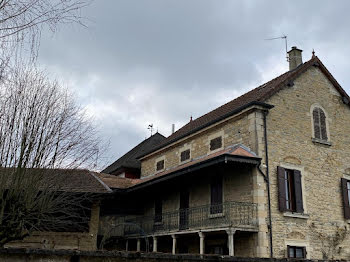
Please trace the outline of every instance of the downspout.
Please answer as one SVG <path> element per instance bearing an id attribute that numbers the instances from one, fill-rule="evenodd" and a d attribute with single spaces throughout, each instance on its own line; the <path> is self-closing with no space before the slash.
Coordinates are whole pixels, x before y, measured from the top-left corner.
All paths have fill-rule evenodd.
<path id="1" fill-rule="evenodd" d="M 272 226 L 271 209 L 271 205 L 270 188 L 269 169 L 268 154 L 268 150 L 267 131 L 267 124 L 266 117 L 268 113 L 268 111 L 264 111 L 263 114 L 264 130 L 265 150 L 265 155 L 266 173 L 266 177 L 265 175 L 266 180 L 265 180 L 267 185 L 268 203 L 269 221 L 269 225 L 270 249 L 270 257 L 273 258 L 273 239 Z M 259 166 L 258 169 L 261 173 L 263 173 L 262 172 Z"/>

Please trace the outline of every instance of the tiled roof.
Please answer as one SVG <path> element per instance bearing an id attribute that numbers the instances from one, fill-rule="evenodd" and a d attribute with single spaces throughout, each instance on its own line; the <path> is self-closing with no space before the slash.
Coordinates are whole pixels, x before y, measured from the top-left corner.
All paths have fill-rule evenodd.
<path id="1" fill-rule="evenodd" d="M 99 176 L 102 181 L 111 188 L 118 189 L 124 189 L 131 188 L 138 185 L 154 180 L 156 180 L 165 176 L 202 163 L 220 156 L 230 156 L 240 158 L 244 161 L 244 159 L 250 159 L 254 161 L 259 161 L 259 159 L 254 152 L 250 151 L 250 149 L 240 144 L 236 144 L 208 155 L 205 155 L 192 160 L 188 162 L 166 170 L 146 177 L 142 179 L 133 179 L 123 178 L 111 175 L 104 174 L 100 173 Z"/>
<path id="2" fill-rule="evenodd" d="M 39 181 L 40 179 L 39 187 L 46 188 L 50 187 L 55 190 L 70 192 L 102 193 L 108 193 L 112 191 L 104 182 L 96 176 L 96 173 L 87 170 L 81 169 L 26 169 L 24 175 L 30 178 L 35 178 L 35 175 Z M 1 178 L 6 178 L 6 182 L 10 178 L 14 176 L 14 169 L 2 168 L 0 171 L 0 176 L 5 176 Z"/>
<path id="3" fill-rule="evenodd" d="M 143 181 L 140 179 L 135 179 L 119 177 L 118 176 L 102 173 L 98 173 L 97 175 L 108 187 L 113 188 L 117 188 L 122 189 L 131 187 Z"/>
<path id="4" fill-rule="evenodd" d="M 188 123 L 167 138 L 160 144 L 156 147 L 142 155 L 139 156 L 140 158 L 172 143 L 193 133 L 226 117 L 230 116 L 230 113 L 234 113 L 241 108 L 254 102 L 263 103 L 274 94 L 292 83 L 294 79 L 304 72 L 311 66 L 318 66 L 333 84 L 338 91 L 349 101 L 350 99 L 344 90 L 326 68 L 317 56 L 314 56 L 308 61 L 300 65 L 295 69 L 287 72 L 256 88 L 229 102 Z"/>
<path id="5" fill-rule="evenodd" d="M 138 170 L 141 166 L 140 162 L 137 158 L 137 156 L 146 152 L 150 151 L 155 147 L 157 146 L 166 139 L 164 136 L 157 132 L 157 133 L 153 135 L 136 146 L 113 163 L 103 170 L 100 172 L 104 173 L 108 173 L 109 174 L 123 167 L 126 168 L 138 168 Z"/>

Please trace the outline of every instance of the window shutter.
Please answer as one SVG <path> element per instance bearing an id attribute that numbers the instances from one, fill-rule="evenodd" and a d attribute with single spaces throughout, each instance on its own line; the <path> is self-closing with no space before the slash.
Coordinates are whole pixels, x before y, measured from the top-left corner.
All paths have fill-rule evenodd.
<path id="1" fill-rule="evenodd" d="M 321 135 L 321 139 L 324 140 L 328 140 L 327 136 L 326 121 L 326 117 L 324 112 L 322 111 L 324 110 L 319 109 L 320 113 L 320 123 Z"/>
<path id="2" fill-rule="evenodd" d="M 313 111 L 313 116 L 314 130 L 314 134 L 315 138 L 321 139 L 320 124 L 319 108 L 315 108 Z"/>
<path id="3" fill-rule="evenodd" d="M 304 209 L 303 208 L 302 189 L 301 180 L 301 172 L 298 170 L 293 170 L 294 172 L 294 182 L 295 196 L 296 208 L 296 212 L 301 213 L 303 213 Z"/>
<path id="4" fill-rule="evenodd" d="M 215 138 L 210 141 L 210 149 L 211 151 L 214 150 L 218 149 L 222 147 L 222 138 L 221 136 L 216 138 Z"/>
<path id="5" fill-rule="evenodd" d="M 348 180 L 344 178 L 342 178 L 341 181 L 342 192 L 343 196 L 344 212 L 344 218 L 346 219 L 350 219 L 350 208 L 349 199 L 348 190 L 347 183 L 348 185 Z"/>
<path id="6" fill-rule="evenodd" d="M 277 168 L 278 180 L 278 194 L 279 206 L 279 210 L 282 212 L 286 211 L 286 197 L 285 178 L 285 169 L 282 167 L 278 166 Z"/>
<path id="7" fill-rule="evenodd" d="M 287 256 L 288 258 L 292 258 L 293 256 L 292 257 L 290 253 L 291 249 L 290 251 L 290 247 L 291 246 L 287 245 Z"/>

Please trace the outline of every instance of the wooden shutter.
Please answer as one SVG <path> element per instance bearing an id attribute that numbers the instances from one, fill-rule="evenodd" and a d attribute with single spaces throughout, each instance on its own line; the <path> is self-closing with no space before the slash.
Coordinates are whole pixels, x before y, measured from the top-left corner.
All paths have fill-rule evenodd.
<path id="1" fill-rule="evenodd" d="M 301 213 L 303 213 L 304 209 L 303 208 L 302 188 L 301 179 L 301 172 L 298 170 L 293 170 L 294 176 L 294 182 L 295 196 L 296 208 L 296 212 Z"/>
<path id="2" fill-rule="evenodd" d="M 314 137 L 320 139 L 321 139 L 320 124 L 319 108 L 315 108 L 313 111 L 313 116 L 314 132 Z"/>
<path id="3" fill-rule="evenodd" d="M 306 258 L 307 253 L 306 248 L 307 247 L 303 247 L 303 258 Z"/>
<path id="4" fill-rule="evenodd" d="M 164 160 L 161 160 L 157 162 L 156 167 L 156 171 L 158 171 L 164 169 Z"/>
<path id="5" fill-rule="evenodd" d="M 344 212 L 344 218 L 346 219 L 350 219 L 350 206 L 349 201 L 348 188 L 347 183 L 348 185 L 348 180 L 344 178 L 342 178 L 341 181 L 342 192 L 343 196 Z"/>
<path id="6" fill-rule="evenodd" d="M 210 141 L 210 149 L 211 151 L 214 150 L 218 149 L 222 147 L 222 138 L 221 136 L 216 138 L 215 138 Z"/>
<path id="7" fill-rule="evenodd" d="M 321 139 L 324 140 L 328 140 L 327 134 L 326 121 L 326 117 L 324 112 L 322 111 L 324 110 L 319 109 L 320 115 L 320 123 Z"/>
<path id="8" fill-rule="evenodd" d="M 181 152 L 181 158 L 180 156 L 181 161 L 184 161 L 189 159 L 190 157 L 190 149 L 188 149 L 186 150 Z"/>
<path id="9" fill-rule="evenodd" d="M 278 182 L 278 193 L 279 209 L 282 213 L 283 212 L 287 210 L 286 205 L 286 197 L 285 178 L 285 169 L 282 167 L 278 166 L 277 168 Z"/>

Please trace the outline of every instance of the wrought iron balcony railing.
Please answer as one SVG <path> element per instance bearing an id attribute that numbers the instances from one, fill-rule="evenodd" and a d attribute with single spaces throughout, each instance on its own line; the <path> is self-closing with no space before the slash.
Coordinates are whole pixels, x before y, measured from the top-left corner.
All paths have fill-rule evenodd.
<path id="1" fill-rule="evenodd" d="M 222 228 L 231 227 L 256 229 L 257 225 L 257 204 L 253 203 L 237 202 L 227 202 L 217 205 L 210 205 L 194 207 L 160 214 L 156 216 L 143 216 L 124 220 L 124 236 L 146 235 L 180 231 L 204 229 L 209 228 Z"/>

